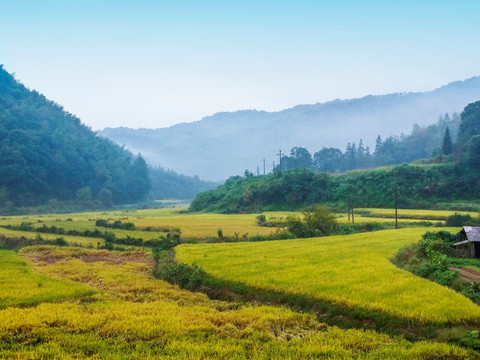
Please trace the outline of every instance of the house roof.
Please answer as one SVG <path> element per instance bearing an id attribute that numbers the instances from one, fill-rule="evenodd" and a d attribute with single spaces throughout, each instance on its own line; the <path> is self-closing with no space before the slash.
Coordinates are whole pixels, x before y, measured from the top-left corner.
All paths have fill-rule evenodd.
<path id="1" fill-rule="evenodd" d="M 467 240 L 471 242 L 480 242 L 480 227 L 463 226 L 463 230 L 467 236 Z"/>
<path id="2" fill-rule="evenodd" d="M 466 240 L 453 244 L 454 246 L 464 244 L 468 242 L 480 242 L 480 227 L 464 226 L 461 232 L 465 234 L 466 236 Z"/>

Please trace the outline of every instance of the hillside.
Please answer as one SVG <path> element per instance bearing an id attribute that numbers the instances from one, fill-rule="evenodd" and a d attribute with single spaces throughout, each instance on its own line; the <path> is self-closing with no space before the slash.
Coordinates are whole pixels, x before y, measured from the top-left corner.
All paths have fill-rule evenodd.
<path id="1" fill-rule="evenodd" d="M 480 101 L 466 105 L 461 115 L 454 155 L 448 155 L 446 163 L 424 166 L 405 164 L 389 168 L 378 168 L 365 171 L 353 171 L 335 176 L 325 173 L 314 172 L 306 168 L 291 169 L 283 172 L 278 170 L 271 174 L 259 176 L 246 172 L 244 177 L 237 176 L 229 178 L 223 185 L 214 190 L 199 194 L 189 207 L 193 211 L 208 211 L 228 213 L 245 212 L 256 212 L 270 210 L 298 209 L 304 206 L 319 203 L 329 203 L 351 207 L 392 207 L 394 202 L 394 193 L 398 192 L 398 205 L 405 208 L 430 207 L 441 201 L 462 200 L 471 200 L 480 198 L 480 184 L 479 180 L 480 168 Z"/>
<path id="2" fill-rule="evenodd" d="M 102 206 L 137 202 L 145 198 L 149 190 L 148 170 L 143 158 L 133 156 L 130 152 L 108 140 L 98 136 L 73 115 L 65 111 L 62 107 L 35 91 L 26 88 L 0 66 L 0 211 L 7 212 L 16 207 L 38 205 L 52 199 L 63 201 L 75 200 L 87 207 L 95 201 Z"/>
<path id="3" fill-rule="evenodd" d="M 385 138 L 393 134 L 407 133 L 411 131 L 414 124 L 429 125 L 436 122 L 439 116 L 445 113 L 460 112 L 467 104 L 480 99 L 480 76 L 463 81 L 454 82 L 432 91 L 391 94 L 380 96 L 368 96 L 358 99 L 338 100 L 310 105 L 301 105 L 277 112 L 246 110 L 228 113 L 218 113 L 196 122 L 179 124 L 168 128 L 152 129 L 107 128 L 98 133 L 117 143 L 125 146 L 135 152 L 141 152 L 148 162 L 189 175 L 196 175 L 209 180 L 223 180 L 233 175 L 243 174 L 245 168 L 255 173 L 258 166 L 263 174 L 262 158 L 266 158 L 266 171 L 271 170 L 273 161 L 278 162 L 277 154 L 279 149 L 286 153 L 295 146 L 302 146 L 313 152 L 325 147 L 335 147 L 343 149 L 348 142 L 363 140 L 364 145 L 374 149 L 376 137 L 380 135 Z"/>

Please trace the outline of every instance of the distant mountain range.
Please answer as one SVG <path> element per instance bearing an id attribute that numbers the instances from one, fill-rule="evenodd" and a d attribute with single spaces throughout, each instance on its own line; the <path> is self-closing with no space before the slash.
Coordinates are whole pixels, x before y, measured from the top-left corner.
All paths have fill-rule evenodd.
<path id="1" fill-rule="evenodd" d="M 412 92 L 375 96 L 371 95 L 356 99 L 338 100 L 310 105 L 300 105 L 277 112 L 250 110 L 218 113 L 195 122 L 178 124 L 167 128 L 152 129 L 106 128 L 98 133 L 136 153 L 140 152 L 148 162 L 189 175 L 197 175 L 202 178 L 216 181 L 226 179 L 231 176 L 243 174 L 246 169 L 256 173 L 258 167 L 263 174 L 263 159 L 266 159 L 267 173 L 271 170 L 273 161 L 278 162 L 278 151 L 288 154 L 292 147 L 299 146 L 307 148 L 312 154 L 324 147 L 336 147 L 343 150 L 348 142 L 357 142 L 362 138 L 364 144 L 370 146 L 372 151 L 378 134 L 383 137 L 410 132 L 414 124 L 425 125 L 434 123 L 440 115 L 447 113 L 461 112 L 465 106 L 472 102 L 480 100 L 480 77 L 474 77 L 466 80 L 454 82 L 429 92 Z"/>

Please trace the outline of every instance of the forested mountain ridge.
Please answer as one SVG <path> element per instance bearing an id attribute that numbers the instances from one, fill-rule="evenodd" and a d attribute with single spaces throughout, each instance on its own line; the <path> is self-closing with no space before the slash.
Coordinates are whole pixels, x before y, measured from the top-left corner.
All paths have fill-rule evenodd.
<path id="1" fill-rule="evenodd" d="M 21 84 L 0 65 L 0 208 L 4 211 L 16 206 L 37 206 L 51 199 L 63 201 L 75 200 L 87 204 L 95 201 L 104 206 L 137 202 L 145 198 L 150 188 L 147 165 L 141 156 L 133 156 L 130 152 L 108 140 L 98 136 L 89 128 L 81 123 L 79 119 L 36 91 L 31 91 Z"/>
<path id="2" fill-rule="evenodd" d="M 246 110 L 228 113 L 218 113 L 195 122 L 179 124 L 168 128 L 152 129 L 107 128 L 99 133 L 117 143 L 125 146 L 135 152 L 141 152 L 150 163 L 190 175 L 196 175 L 208 180 L 221 180 L 233 175 L 243 174 L 245 168 L 255 173 L 258 166 L 263 174 L 263 158 L 266 158 L 266 171 L 272 170 L 272 161 L 278 162 L 278 150 L 285 152 L 296 146 L 301 146 L 313 152 L 325 147 L 344 148 L 348 142 L 363 140 L 364 146 L 369 146 L 373 150 L 378 135 L 385 139 L 393 134 L 409 133 L 415 124 L 422 126 L 434 124 L 441 114 L 460 112 L 467 104 L 480 99 L 480 76 L 463 81 L 458 81 L 428 92 L 401 93 L 378 96 L 369 95 L 358 99 L 338 100 L 310 105 L 301 105 L 277 112 Z"/>
<path id="3" fill-rule="evenodd" d="M 324 172 L 314 172 L 307 168 L 295 168 L 285 171 L 278 169 L 275 173 L 264 176 L 255 176 L 247 171 L 244 177 L 232 177 L 223 185 L 214 190 L 199 194 L 189 207 L 193 211 L 204 211 L 230 213 L 296 209 L 319 203 L 359 207 L 392 207 L 394 203 L 394 191 L 398 192 L 398 206 L 408 208 L 436 206 L 439 202 L 462 201 L 477 201 L 480 197 L 480 100 L 466 106 L 461 115 L 455 144 L 450 143 L 450 151 L 444 148 L 446 163 L 431 165 L 410 165 L 406 164 L 389 168 L 379 168 L 362 171 L 354 171 L 334 176 Z M 301 160 L 298 156 L 288 161 Z"/>

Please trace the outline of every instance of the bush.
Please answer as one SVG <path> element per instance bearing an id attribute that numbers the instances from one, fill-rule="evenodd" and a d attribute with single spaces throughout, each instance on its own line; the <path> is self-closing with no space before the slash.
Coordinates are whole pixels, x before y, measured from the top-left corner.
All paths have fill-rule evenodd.
<path id="1" fill-rule="evenodd" d="M 456 272 L 448 270 L 445 270 L 441 271 L 437 271 L 435 275 L 436 275 L 435 280 L 438 283 L 442 285 L 448 286 L 452 286 L 454 282 L 459 276 L 460 275 Z"/>
<path id="2" fill-rule="evenodd" d="M 472 226 L 479 225 L 479 221 L 478 219 L 474 219 L 468 214 L 464 215 L 456 213 L 453 215 L 449 216 L 446 220 L 446 226 L 451 227 Z"/>
<path id="3" fill-rule="evenodd" d="M 309 231 L 320 233 L 322 235 L 328 235 L 337 229 L 337 224 L 335 216 L 329 211 L 329 209 L 323 206 L 317 206 L 311 211 L 304 211 L 303 214 L 305 219 L 305 223 Z"/>
<path id="4" fill-rule="evenodd" d="M 287 224 L 288 232 L 289 232 L 295 235 L 296 237 L 301 238 L 315 237 L 318 234 L 313 230 L 311 229 L 297 217 L 287 217 Z"/>
<path id="5" fill-rule="evenodd" d="M 68 246 L 68 244 L 64 238 L 62 237 L 55 239 L 53 243 L 54 245 L 61 246 Z"/>
<path id="6" fill-rule="evenodd" d="M 155 271 L 155 276 L 161 279 L 180 286 L 181 287 L 191 291 L 195 290 L 204 282 L 207 277 L 207 273 L 201 268 L 195 264 L 191 265 L 183 264 L 177 264 L 174 260 L 171 252 L 158 249 L 154 249 L 153 253 L 158 262 L 158 265 Z"/>
<path id="7" fill-rule="evenodd" d="M 442 254 L 449 255 L 452 251 L 452 245 L 459 240 L 458 235 L 445 231 L 440 231 L 436 232 L 427 232 L 422 235 L 422 240 L 419 241 L 419 257 L 429 257 L 428 252 L 437 252 Z"/>
<path id="8" fill-rule="evenodd" d="M 260 215 L 256 216 L 256 220 L 258 225 L 261 226 L 267 226 L 267 222 L 266 217 L 264 214 L 258 214 Z"/>

